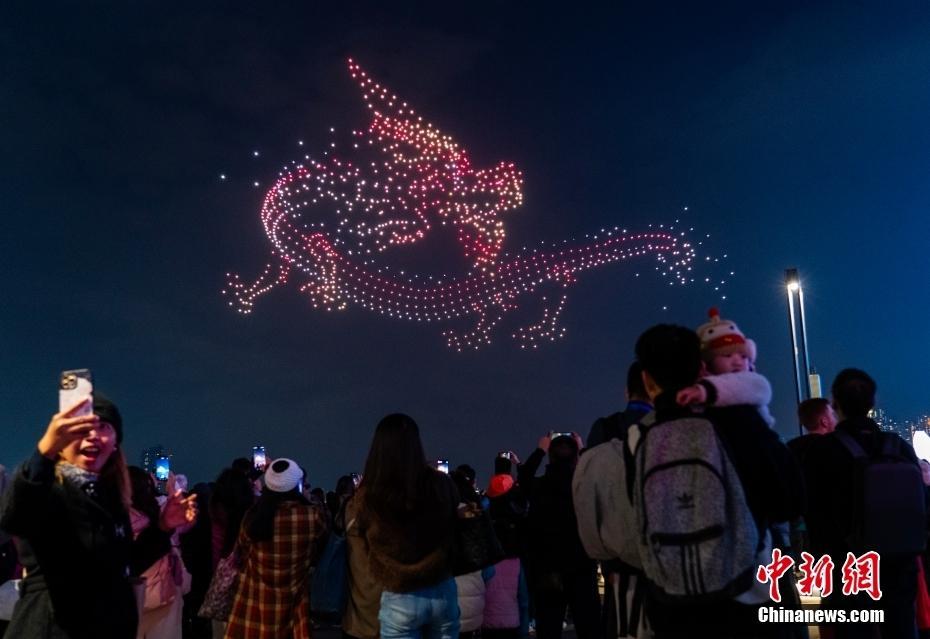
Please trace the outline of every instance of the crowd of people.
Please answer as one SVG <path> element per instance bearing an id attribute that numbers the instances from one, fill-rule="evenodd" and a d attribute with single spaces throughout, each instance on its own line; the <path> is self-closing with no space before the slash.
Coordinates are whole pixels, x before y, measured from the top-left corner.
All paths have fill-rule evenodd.
<path id="1" fill-rule="evenodd" d="M 307 474 L 296 460 L 280 457 L 257 469 L 250 459 L 236 459 L 211 482 L 190 487 L 179 475 L 160 486 L 147 471 L 127 465 L 122 450 L 123 420 L 115 404 L 99 394 L 52 417 L 33 454 L 8 479 L 0 472 L 0 581 L 19 577 L 7 638 L 306 638 L 319 629 L 341 632 L 344 639 L 518 639 L 534 633 L 539 639 L 558 639 L 569 622 L 580 639 L 711 637 L 807 637 L 806 623 L 762 623 L 759 609 L 773 605 L 771 585 L 759 577 L 781 552 L 801 562 L 804 555 L 833 557 L 825 575 L 838 583 L 848 578 L 845 558 L 880 551 L 880 597 L 834 591 L 819 602 L 824 610 L 883 610 L 883 622 L 822 624 L 820 637 L 916 638 L 930 623 L 926 552 L 929 463 L 922 469 L 910 445 L 870 420 L 877 385 L 865 371 L 846 368 L 835 377 L 830 399 L 803 401 L 797 414 L 808 434 L 784 444 L 772 427 L 770 383 L 755 370 L 756 347 L 734 324 L 715 313 L 696 331 L 676 325 L 656 325 L 639 336 L 627 375 L 625 409 L 595 421 L 586 439 L 568 429 L 545 432 L 523 462 L 513 450 L 496 455 L 490 480 L 479 485 L 471 465 L 443 470 L 427 460 L 416 421 L 406 414 L 389 414 L 376 425 L 362 475 L 344 475 L 331 493 L 307 486 Z M 781 608 L 801 608 L 793 572 L 783 575 Z"/>

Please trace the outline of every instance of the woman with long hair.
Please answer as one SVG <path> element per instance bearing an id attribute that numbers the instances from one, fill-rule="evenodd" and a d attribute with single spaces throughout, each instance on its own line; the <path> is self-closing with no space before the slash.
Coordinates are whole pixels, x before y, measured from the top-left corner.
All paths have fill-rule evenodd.
<path id="1" fill-rule="evenodd" d="M 301 492 L 303 473 L 297 462 L 282 458 L 271 462 L 264 475 L 264 488 L 260 497 L 243 519 L 238 544 L 243 568 L 225 635 L 228 639 L 308 639 L 310 635 L 310 570 L 315 564 L 321 552 L 327 528 L 322 509 L 308 501 Z"/>
<path id="2" fill-rule="evenodd" d="M 255 501 L 252 482 L 246 474 L 235 468 L 225 468 L 217 478 L 209 502 L 209 511 L 212 527 L 212 565 L 214 569 L 220 560 L 229 555 L 236 543 L 244 516 Z"/>
<path id="3" fill-rule="evenodd" d="M 81 415 L 91 400 L 85 400 L 53 416 L 32 457 L 16 473 L 4 500 L 0 527 L 16 537 L 20 559 L 26 573 L 6 636 L 15 637 L 53 637 L 57 639 L 134 639 L 138 623 L 137 602 L 128 576 L 138 575 L 171 549 L 170 532 L 197 517 L 193 497 L 170 496 L 158 517 L 134 539 L 130 524 L 131 490 L 121 445 L 124 425 L 117 407 L 100 395 L 94 395 L 91 414 Z"/>
<path id="4" fill-rule="evenodd" d="M 369 562 L 372 576 L 384 586 L 378 618 L 381 639 L 413 638 L 423 636 L 427 639 L 456 639 L 459 632 L 459 610 L 456 587 L 451 568 L 458 494 L 448 476 L 430 467 L 426 460 L 417 425 L 408 415 L 392 414 L 384 418 L 377 426 L 365 467 L 363 482 L 357 497 L 360 501 L 359 524 L 369 547 Z"/>
<path id="5" fill-rule="evenodd" d="M 232 466 L 225 469 L 218 476 L 211 493 L 208 508 L 210 519 L 210 565 L 209 575 L 213 575 L 220 561 L 230 555 L 236 545 L 239 535 L 243 518 L 255 501 L 253 481 L 249 474 L 255 472 L 251 465 L 244 469 L 236 466 L 240 461 L 235 459 Z M 215 639 L 222 639 L 225 635 L 227 619 L 211 619 L 211 636 Z"/>
<path id="6" fill-rule="evenodd" d="M 136 639 L 176 639 L 181 636 L 184 595 L 190 590 L 191 578 L 181 557 L 179 531 L 171 535 L 171 549 L 140 575 L 145 579 L 145 594 Z M 134 539 L 159 518 L 161 508 L 158 492 L 153 476 L 141 468 L 130 465 L 128 469 L 132 493 L 130 517 Z M 174 475 L 168 481 L 170 493 L 174 485 Z"/>

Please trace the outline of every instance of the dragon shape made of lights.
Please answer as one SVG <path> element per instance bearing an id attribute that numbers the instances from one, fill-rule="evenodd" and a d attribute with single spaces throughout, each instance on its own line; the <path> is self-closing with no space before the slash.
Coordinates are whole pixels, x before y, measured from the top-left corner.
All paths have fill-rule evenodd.
<path id="1" fill-rule="evenodd" d="M 466 332 L 448 328 L 443 333 L 448 346 L 460 350 L 488 345 L 497 326 L 526 300 L 538 300 L 542 306 L 539 321 L 511 332 L 523 347 L 536 347 L 542 342 L 562 337 L 566 329 L 559 323 L 569 289 L 580 273 L 601 265 L 632 258 L 655 257 L 661 274 L 682 283 L 696 252 L 683 233 L 664 227 L 634 233 L 623 229 L 605 230 L 582 243 L 545 246 L 509 254 L 503 251 L 505 232 L 503 214 L 519 207 L 523 200 L 523 175 L 512 163 L 502 162 L 489 169 L 474 169 L 466 151 L 349 60 L 350 75 L 358 83 L 372 118 L 367 131 L 354 131 L 348 155 L 327 152 L 322 159 L 291 164 L 267 191 L 261 209 L 261 221 L 273 248 L 273 259 L 258 278 L 246 284 L 238 275 L 228 274 L 224 293 L 241 313 L 251 313 L 256 298 L 298 276 L 301 289 L 317 309 L 342 310 L 354 305 L 396 318 L 443 324 L 459 318 L 472 318 L 472 326 Z M 378 256 L 395 247 L 425 241 L 432 226 L 452 226 L 469 268 L 466 275 L 446 281 L 396 275 L 378 265 Z"/>

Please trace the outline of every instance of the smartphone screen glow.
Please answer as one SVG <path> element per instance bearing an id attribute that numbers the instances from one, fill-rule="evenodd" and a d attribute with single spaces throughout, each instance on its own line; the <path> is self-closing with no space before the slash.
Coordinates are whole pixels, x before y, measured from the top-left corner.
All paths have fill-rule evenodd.
<path id="1" fill-rule="evenodd" d="M 161 456 L 156 460 L 155 469 L 155 476 L 157 480 L 164 481 L 168 479 L 170 467 L 170 461 L 168 457 Z"/>
<path id="2" fill-rule="evenodd" d="M 257 470 L 264 471 L 267 463 L 265 448 L 264 446 L 255 446 L 253 449 L 253 467 Z"/>

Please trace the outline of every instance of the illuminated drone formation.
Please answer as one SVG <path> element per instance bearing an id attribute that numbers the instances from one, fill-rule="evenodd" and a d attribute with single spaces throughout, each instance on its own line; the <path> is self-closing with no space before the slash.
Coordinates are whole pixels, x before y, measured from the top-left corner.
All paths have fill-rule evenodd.
<path id="1" fill-rule="evenodd" d="M 273 260 L 255 282 L 245 285 L 237 275 L 229 275 L 225 293 L 234 297 L 230 304 L 243 313 L 250 313 L 256 298 L 297 275 L 303 280 L 300 290 L 309 296 L 314 307 L 338 311 L 354 305 L 401 319 L 442 323 L 459 318 L 473 318 L 473 328 L 466 332 L 444 331 L 448 346 L 461 350 L 490 343 L 492 331 L 506 315 L 528 300 L 538 300 L 542 305 L 541 320 L 512 333 L 523 347 L 537 347 L 540 342 L 564 336 L 559 320 L 569 288 L 581 271 L 627 258 L 651 255 L 659 261 L 658 271 L 683 284 L 695 252 L 682 233 L 662 228 L 634 234 L 620 229 L 605 231 L 584 244 L 527 250 L 511 255 L 502 252 L 505 235 L 502 214 L 522 204 L 522 175 L 512 163 L 501 163 L 490 169 L 474 169 L 465 150 L 422 118 L 350 60 L 349 68 L 373 117 L 367 131 L 354 132 L 348 155 L 325 154 L 323 159 L 291 164 L 266 194 L 260 218 L 274 247 Z M 424 240 L 436 223 L 453 227 L 469 268 L 468 274 L 450 281 L 395 276 L 378 264 L 378 256 L 391 248 Z M 551 298 L 544 292 L 555 289 Z"/>

